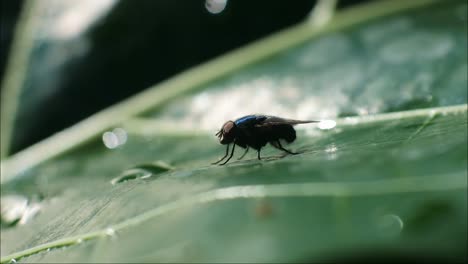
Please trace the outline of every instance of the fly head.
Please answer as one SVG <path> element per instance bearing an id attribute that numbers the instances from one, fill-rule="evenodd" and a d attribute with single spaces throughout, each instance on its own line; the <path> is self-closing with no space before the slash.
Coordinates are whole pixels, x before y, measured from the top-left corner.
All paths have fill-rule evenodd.
<path id="1" fill-rule="evenodd" d="M 218 136 L 220 143 L 224 145 L 225 144 L 229 144 L 233 142 L 236 136 L 236 132 L 237 128 L 234 122 L 232 121 L 227 121 L 222 127 L 216 134 L 216 136 Z"/>

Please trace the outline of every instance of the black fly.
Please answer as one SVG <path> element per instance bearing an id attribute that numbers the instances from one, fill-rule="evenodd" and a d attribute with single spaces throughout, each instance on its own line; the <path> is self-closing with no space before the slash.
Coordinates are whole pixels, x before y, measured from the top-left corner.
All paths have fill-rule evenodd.
<path id="1" fill-rule="evenodd" d="M 237 145 L 245 149 L 244 154 L 238 159 L 242 159 L 248 151 L 250 147 L 256 150 L 258 159 L 261 160 L 260 151 L 268 142 L 274 147 L 290 154 L 298 154 L 284 148 L 281 144 L 280 140 L 284 140 L 288 143 L 293 142 L 296 138 L 296 132 L 292 126 L 299 124 L 319 122 L 320 121 L 306 121 L 287 119 L 273 116 L 261 115 L 249 115 L 240 118 L 234 121 L 227 121 L 216 134 L 218 137 L 221 144 L 227 145 L 226 152 L 223 158 L 212 164 L 216 164 L 224 160 L 229 154 L 229 146 L 232 142 L 232 149 L 229 157 L 221 165 L 225 164 L 233 157 L 235 146 Z"/>

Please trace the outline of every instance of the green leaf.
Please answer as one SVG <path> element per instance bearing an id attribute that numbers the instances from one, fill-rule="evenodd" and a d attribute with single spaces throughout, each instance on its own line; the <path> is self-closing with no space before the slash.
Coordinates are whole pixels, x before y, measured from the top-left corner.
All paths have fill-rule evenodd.
<path id="1" fill-rule="evenodd" d="M 255 57 L 247 62 L 235 61 L 232 54 L 158 86 L 154 93 L 168 99 L 187 91 L 192 94 L 162 103 L 162 98 L 132 99 L 66 132 L 69 142 L 62 142 L 68 147 L 59 147 L 60 135 L 3 163 L 11 175 L 2 183 L 2 192 L 43 197 L 41 214 L 24 225 L 2 229 L 2 262 L 21 258 L 27 262 L 226 262 L 312 261 L 337 260 L 353 257 L 368 259 L 385 256 L 424 257 L 463 257 L 467 247 L 467 104 L 466 2 L 444 1 L 433 4 L 428 1 L 388 1 L 347 11 L 337 15 L 321 32 L 303 24 L 235 53 L 241 58 Z M 253 153 L 240 161 L 234 160 L 225 166 L 210 165 L 225 153 L 213 134 L 227 116 L 234 119 L 245 112 L 269 109 L 276 114 L 285 113 L 285 117 L 324 118 L 337 120 L 336 128 L 324 129 L 312 124 L 298 126 L 298 140 L 288 147 L 302 154 L 291 156 L 266 147 L 259 162 Z M 129 133 L 127 143 L 108 150 L 98 138 L 103 131 L 117 125 Z M 85 126 L 94 124 L 111 113 L 123 113 L 124 119 L 108 121 L 100 126 L 92 126 L 85 136 L 74 138 Z M 47 149 L 54 153 L 38 158 L 41 149 Z M 19 171 L 22 160 L 29 170 Z M 183 86 L 168 93 L 177 83 Z M 220 71 L 211 71 L 217 65 Z"/>

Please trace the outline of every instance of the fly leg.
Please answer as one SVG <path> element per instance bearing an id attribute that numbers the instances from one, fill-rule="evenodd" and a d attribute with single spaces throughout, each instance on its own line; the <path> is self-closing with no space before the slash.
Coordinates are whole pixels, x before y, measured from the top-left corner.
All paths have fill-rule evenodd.
<path id="1" fill-rule="evenodd" d="M 284 151 L 290 154 L 295 155 L 300 153 L 293 152 L 284 148 L 281 144 L 279 140 L 275 140 L 277 141 L 273 141 L 269 143 L 276 148 Z"/>
<path id="2" fill-rule="evenodd" d="M 240 160 L 241 160 L 247 153 L 249 149 L 249 148 L 247 145 L 245 152 L 237 159 Z"/>
<path id="3" fill-rule="evenodd" d="M 258 148 L 257 153 L 258 160 L 261 160 L 260 153 L 260 148 L 259 150 Z"/>
<path id="4" fill-rule="evenodd" d="M 235 142 L 234 141 L 233 147 L 231 151 L 231 153 L 228 159 L 224 162 L 219 165 L 224 165 L 225 164 L 231 159 L 234 153 L 235 146 Z"/>
<path id="5" fill-rule="evenodd" d="M 212 163 L 213 165 L 217 164 L 223 160 L 228 156 L 229 150 L 229 145 L 227 145 L 226 152 L 225 154 L 221 159 L 216 162 Z"/>

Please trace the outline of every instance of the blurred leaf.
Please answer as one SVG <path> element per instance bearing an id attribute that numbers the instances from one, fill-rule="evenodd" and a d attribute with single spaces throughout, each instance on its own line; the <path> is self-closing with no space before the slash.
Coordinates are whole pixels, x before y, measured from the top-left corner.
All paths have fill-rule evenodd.
<path id="1" fill-rule="evenodd" d="M 212 82 L 192 82 L 194 94 L 156 107 L 142 116 L 124 121 L 119 126 L 129 133 L 127 143 L 109 150 L 94 136 L 88 143 L 18 174 L 16 178 L 2 185 L 2 192 L 43 197 L 41 213 L 27 224 L 2 230 L 2 263 L 16 257 L 28 262 L 213 262 L 323 261 L 355 257 L 368 260 L 384 256 L 394 250 L 404 258 L 443 257 L 463 258 L 466 254 L 467 214 L 466 190 L 467 186 L 466 24 L 466 4 L 459 1 L 444 1 L 438 4 L 364 22 L 360 25 L 313 39 L 304 38 L 305 44 L 292 44 L 285 51 Z M 268 107 L 275 113 L 297 116 L 325 118 L 340 117 L 334 129 L 322 130 L 313 125 L 298 126 L 298 140 L 288 148 L 300 151 L 302 155 L 286 156 L 270 147 L 261 152 L 265 160 L 259 161 L 251 153 L 242 161 L 233 160 L 226 166 L 209 165 L 225 152 L 209 129 L 219 128 L 226 115 L 233 119 L 244 111 L 264 110 Z M 377 10 L 387 7 L 396 0 L 374 5 Z M 293 86 L 295 93 L 280 94 Z M 270 100 L 265 103 L 258 91 Z M 120 175 L 127 181 L 113 180 Z M 371 11 L 363 6 L 360 12 Z"/>

